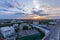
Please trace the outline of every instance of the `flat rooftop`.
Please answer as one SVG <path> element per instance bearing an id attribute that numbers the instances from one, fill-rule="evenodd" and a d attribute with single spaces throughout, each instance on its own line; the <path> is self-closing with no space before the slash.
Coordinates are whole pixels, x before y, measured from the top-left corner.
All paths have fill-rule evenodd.
<path id="1" fill-rule="evenodd" d="M 38 34 L 39 32 L 36 30 L 23 30 L 19 32 L 20 37 L 22 37 L 30 35 Z"/>

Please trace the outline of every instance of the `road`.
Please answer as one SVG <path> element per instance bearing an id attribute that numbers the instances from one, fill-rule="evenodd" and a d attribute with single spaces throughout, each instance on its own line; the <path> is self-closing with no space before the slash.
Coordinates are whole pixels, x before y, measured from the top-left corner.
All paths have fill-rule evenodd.
<path id="1" fill-rule="evenodd" d="M 47 40 L 60 40 L 60 23 L 54 26 L 49 25 L 49 28 L 51 29 L 50 36 L 49 34 L 47 38 L 44 39 Z"/>

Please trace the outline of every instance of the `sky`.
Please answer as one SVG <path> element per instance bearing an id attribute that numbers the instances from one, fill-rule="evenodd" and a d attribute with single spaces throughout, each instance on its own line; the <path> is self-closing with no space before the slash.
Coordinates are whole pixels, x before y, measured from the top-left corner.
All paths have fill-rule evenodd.
<path id="1" fill-rule="evenodd" d="M 2 11 L 3 13 L 3 11 L 7 13 L 11 13 L 12 11 L 12 13 L 19 12 L 25 12 L 32 13 L 30 12 L 34 9 L 33 8 L 37 10 L 42 10 L 46 13 L 60 13 L 60 0 L 8 0 L 10 1 L 6 0 L 0 0 L 0 13 Z M 7 8 L 8 8 L 8 9 L 7 10 Z"/>
<path id="2" fill-rule="evenodd" d="M 5 15 L 9 14 L 13 14 L 22 13 L 29 14 L 33 14 L 32 11 L 37 11 L 42 10 L 43 12 L 43 14 L 56 14 L 54 15 L 59 14 L 60 16 L 60 0 L 0 0 L 0 15 L 3 14 L 7 14 Z"/>

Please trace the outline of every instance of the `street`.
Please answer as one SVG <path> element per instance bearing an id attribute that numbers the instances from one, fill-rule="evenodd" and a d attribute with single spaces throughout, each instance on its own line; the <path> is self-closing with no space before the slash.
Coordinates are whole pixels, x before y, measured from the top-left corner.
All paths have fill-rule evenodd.
<path id="1" fill-rule="evenodd" d="M 51 29 L 50 36 L 49 34 L 47 38 L 44 39 L 47 40 L 60 40 L 60 22 L 59 24 L 52 26 L 53 25 L 49 25 L 49 28 Z"/>

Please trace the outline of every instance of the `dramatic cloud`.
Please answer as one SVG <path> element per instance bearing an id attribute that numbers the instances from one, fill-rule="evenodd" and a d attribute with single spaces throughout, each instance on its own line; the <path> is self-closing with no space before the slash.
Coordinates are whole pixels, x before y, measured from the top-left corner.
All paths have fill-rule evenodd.
<path id="1" fill-rule="evenodd" d="M 56 15 L 59 16 L 60 15 L 60 0 L 0 0 L 0 16 L 1 14 L 6 14 L 7 15 L 7 14 L 16 14 L 17 16 L 19 15 L 20 17 L 21 15 L 19 15 L 19 14 L 21 14 L 21 13 L 25 15 L 25 14 L 29 14 L 30 15 L 30 14 L 35 14 L 39 16 L 46 16 L 47 15 L 47 16 L 56 16 Z M 26 13 L 24 14 L 24 13 Z M 11 15 L 9 17 L 10 17 Z M 42 12 L 41 11 L 42 11 Z M 18 14 L 18 15 L 17 14 Z M 45 14 L 46 14 L 46 15 Z M 14 17 L 15 17 L 15 16 Z M 35 18 L 36 18 L 36 17 Z"/>
<path id="2" fill-rule="evenodd" d="M 20 12 L 24 12 L 25 10 L 21 7 L 24 7 L 22 5 L 24 4 L 19 5 L 21 4 L 17 1 L 19 0 L 9 0 L 11 1 L 5 0 L 0 0 L 0 13 L 4 13 L 11 14 Z"/>

